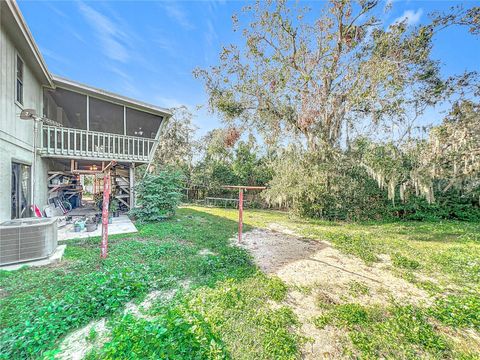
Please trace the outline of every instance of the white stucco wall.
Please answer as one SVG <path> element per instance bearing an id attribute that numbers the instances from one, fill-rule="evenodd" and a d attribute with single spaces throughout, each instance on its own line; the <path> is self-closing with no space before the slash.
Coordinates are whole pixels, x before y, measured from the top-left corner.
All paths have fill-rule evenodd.
<path id="1" fill-rule="evenodd" d="M 0 32 L 0 222 L 11 219 L 11 162 L 15 161 L 32 165 L 33 159 L 33 122 L 21 120 L 18 116 L 22 109 L 15 102 L 15 62 L 17 51 L 3 25 Z M 38 114 L 42 114 L 42 86 L 24 61 L 24 108 L 34 108 Z M 48 162 L 37 156 L 35 197 L 34 203 L 41 205 L 46 204 L 46 183 L 48 167 Z M 21 57 L 25 58 L 24 54 L 19 53 Z"/>

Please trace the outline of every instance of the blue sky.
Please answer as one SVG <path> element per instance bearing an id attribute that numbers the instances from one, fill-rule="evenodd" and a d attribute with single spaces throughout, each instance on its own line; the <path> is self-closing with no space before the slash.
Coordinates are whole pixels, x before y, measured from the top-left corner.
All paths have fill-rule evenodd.
<path id="1" fill-rule="evenodd" d="M 187 105 L 195 114 L 194 122 L 199 128 L 198 136 L 220 125 L 219 120 L 204 109 L 196 110 L 196 106 L 205 104 L 206 98 L 201 82 L 193 78 L 192 71 L 195 67 L 205 67 L 216 64 L 222 44 L 239 41 L 239 34 L 232 31 L 231 17 L 234 12 L 239 12 L 246 2 L 234 1 L 112 1 L 108 2 L 68 1 L 19 1 L 19 5 L 51 72 L 55 74 L 164 107 Z M 433 52 L 433 57 L 442 61 L 444 74 L 460 73 L 466 70 L 480 70 L 480 38 L 469 35 L 465 29 L 451 28 L 438 36 Z M 391 0 L 393 9 L 384 16 L 389 23 L 406 16 L 411 24 L 428 21 L 428 12 L 446 9 L 462 2 L 436 1 L 409 1 Z M 438 110 L 430 110 L 427 115 L 427 121 L 438 119 Z M 319 1 L 308 3 L 315 8 L 321 7 L 323 3 Z M 467 7 L 479 2 L 464 2 Z"/>

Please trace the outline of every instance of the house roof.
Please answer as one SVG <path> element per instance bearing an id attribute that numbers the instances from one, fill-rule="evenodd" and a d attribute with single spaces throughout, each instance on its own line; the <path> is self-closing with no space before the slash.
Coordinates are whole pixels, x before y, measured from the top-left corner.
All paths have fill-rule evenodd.
<path id="1" fill-rule="evenodd" d="M 21 52 L 23 59 L 29 66 L 40 81 L 44 85 L 53 87 L 53 81 L 45 62 L 24 19 L 16 2 L 12 0 L 7 0 L 5 1 L 0 1 L 1 24 L 7 31 L 16 45 L 17 50 Z"/>
<path id="2" fill-rule="evenodd" d="M 74 81 L 57 75 L 52 75 L 53 81 L 56 86 L 95 97 L 105 100 L 123 105 L 160 116 L 167 117 L 171 117 L 172 113 L 170 109 L 160 107 L 137 100 L 111 92 Z"/>
<path id="3" fill-rule="evenodd" d="M 49 73 L 49 71 L 41 53 L 36 44 L 34 39 L 18 6 L 15 0 L 0 0 L 1 24 L 8 32 L 18 49 L 22 54 L 23 59 L 34 72 L 43 85 L 53 88 L 57 86 L 86 94 L 112 102 L 120 104 L 160 116 L 168 118 L 172 116 L 171 110 L 150 104 L 104 90 L 87 85 Z"/>

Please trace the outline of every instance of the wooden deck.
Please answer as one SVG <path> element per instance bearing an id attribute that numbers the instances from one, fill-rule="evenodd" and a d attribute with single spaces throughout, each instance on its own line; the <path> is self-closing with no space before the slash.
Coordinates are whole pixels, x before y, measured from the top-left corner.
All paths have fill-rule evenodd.
<path id="1" fill-rule="evenodd" d="M 40 148 L 40 155 L 46 157 L 57 157 L 73 159 L 115 160 L 122 160 L 132 162 L 140 162 L 147 163 L 153 155 L 155 148 L 156 141 L 154 139 L 93 131 L 55 126 L 42 124 L 40 131 L 41 137 Z"/>

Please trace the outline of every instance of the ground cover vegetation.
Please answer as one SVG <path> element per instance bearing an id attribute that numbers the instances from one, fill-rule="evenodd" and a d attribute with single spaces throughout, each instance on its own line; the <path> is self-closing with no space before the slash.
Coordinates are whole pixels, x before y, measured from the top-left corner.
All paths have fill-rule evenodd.
<path id="1" fill-rule="evenodd" d="M 311 320 L 320 329 L 337 328 L 348 335 L 342 344 L 343 356 L 355 358 L 451 358 L 472 359 L 480 356 L 480 345 L 478 338 L 480 327 L 480 237 L 480 223 L 451 221 L 433 222 L 374 222 L 352 223 L 326 221 L 301 218 L 277 211 L 251 209 L 244 214 L 244 222 L 250 226 L 268 228 L 273 225 L 307 238 L 327 241 L 346 255 L 360 258 L 369 266 L 374 267 L 382 263 L 398 277 L 405 279 L 428 294 L 422 303 L 398 303 L 395 293 L 387 303 L 381 303 L 362 279 L 350 282 L 340 302 L 336 302 L 325 296 L 319 296 L 317 305 L 322 314 Z M 237 215 L 235 210 L 208 208 L 202 208 L 205 212 L 234 220 Z M 303 288 L 304 293 L 319 290 L 314 288 Z M 319 289 L 328 284 L 318 284 Z"/>
<path id="2" fill-rule="evenodd" d="M 99 259 L 99 239 L 76 240 L 69 243 L 64 261 L 48 267 L 24 269 L 14 272 L 0 272 L 0 316 L 1 358 L 10 359 L 40 358 L 60 355 L 61 344 L 66 334 L 95 320 L 106 318 L 108 334 L 86 357 L 90 359 L 144 358 L 252 359 L 297 359 L 303 346 L 309 339 L 298 334 L 299 323 L 287 300 L 288 292 L 298 290 L 275 277 L 258 272 L 247 252 L 229 243 L 237 228 L 235 209 L 191 207 L 180 209 L 175 217 L 159 222 L 139 225 L 139 234 L 113 237 L 108 258 L 104 262 Z M 479 223 L 447 221 L 443 222 L 344 223 L 293 217 L 284 212 L 252 209 L 245 213 L 246 231 L 253 227 L 266 228 L 275 224 L 304 237 L 327 241 L 347 255 L 361 258 L 369 267 L 389 259 L 389 270 L 429 293 L 425 303 L 398 304 L 393 297 L 388 303 L 366 304 L 359 300 L 376 296 L 361 278 L 348 284 L 345 297 L 339 303 L 320 296 L 316 303 L 321 314 L 310 320 L 320 329 L 339 328 L 345 335 L 342 341 L 342 356 L 357 358 L 391 357 L 396 358 L 476 358 L 480 349 L 474 340 L 480 330 L 480 263 Z M 125 311 L 129 303 L 139 303 L 154 290 L 160 292 L 143 316 Z M 86 336 L 92 341 L 102 336 L 91 331 Z M 303 292 L 315 291 L 317 284 L 312 288 L 302 288 Z"/>
<path id="3" fill-rule="evenodd" d="M 229 358 L 260 359 L 275 358 L 294 359 L 299 350 L 299 338 L 291 331 L 295 326 L 295 317 L 285 308 L 271 309 L 267 303 L 282 301 L 287 290 L 280 281 L 265 276 L 257 271 L 246 251 L 228 244 L 236 229 L 236 222 L 190 209 L 181 209 L 175 218 L 158 223 L 140 225 L 137 235 L 112 237 L 109 244 L 109 256 L 104 262 L 99 259 L 99 238 L 69 242 L 64 261 L 55 265 L 39 268 L 27 268 L 14 272 L 0 271 L 0 344 L 0 359 L 34 359 L 58 355 L 61 340 L 70 332 L 95 320 L 106 318 L 111 329 L 110 338 L 104 346 L 89 354 L 88 358 L 116 359 L 121 358 L 176 358 L 220 359 Z M 150 319 L 139 318 L 123 311 L 127 303 L 134 300 L 139 301 L 155 289 L 162 294 L 176 293 L 170 298 L 160 296 L 149 311 Z M 95 340 L 96 333 L 87 335 Z"/>

